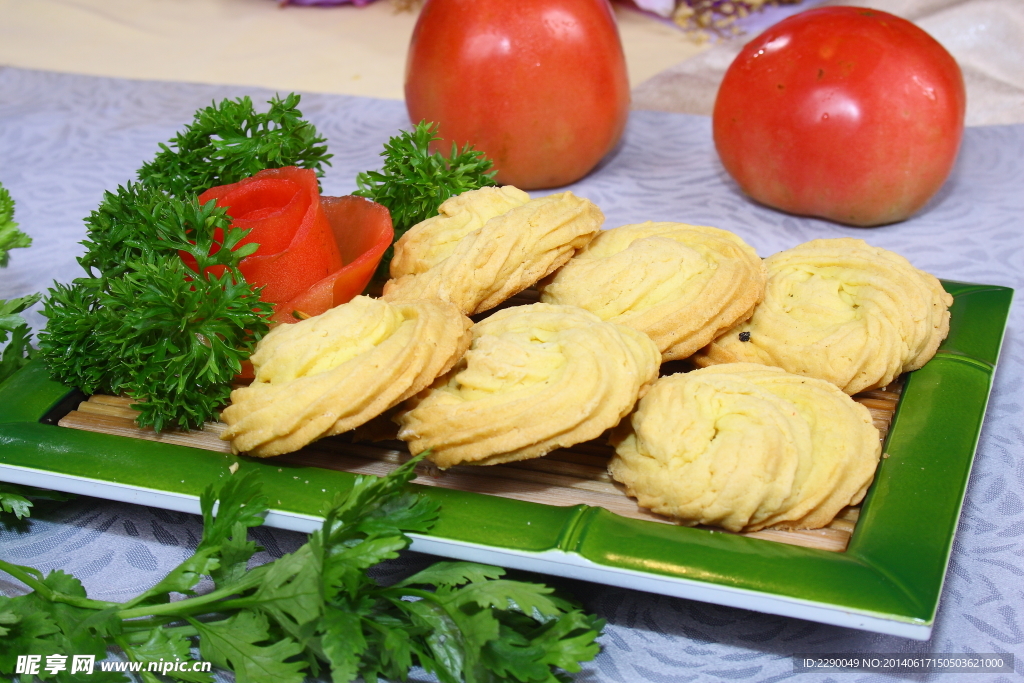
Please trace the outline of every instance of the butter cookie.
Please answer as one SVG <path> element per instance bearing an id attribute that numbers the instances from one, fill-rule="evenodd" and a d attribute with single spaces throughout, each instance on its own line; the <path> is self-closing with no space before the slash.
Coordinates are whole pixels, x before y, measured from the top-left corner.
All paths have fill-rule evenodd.
<path id="1" fill-rule="evenodd" d="M 660 378 L 640 402 L 630 421 L 617 427 L 611 438 L 616 450 L 608 470 L 642 506 L 688 525 L 713 525 L 732 531 L 755 531 L 769 526 L 794 529 L 821 528 L 846 506 L 860 503 L 871 482 L 881 453 L 881 440 L 867 409 L 826 381 L 794 375 L 774 367 L 744 363 L 721 365 Z"/>
<path id="2" fill-rule="evenodd" d="M 850 394 L 885 386 L 902 373 L 920 368 L 932 357 L 949 330 L 949 307 L 953 300 L 934 276 L 913 267 L 904 257 L 853 238 L 817 239 L 766 258 L 768 281 L 765 296 L 750 319 L 725 332 L 692 358 L 700 366 L 733 362 L 753 362 L 780 367 L 792 373 L 828 380 Z"/>
<path id="3" fill-rule="evenodd" d="M 390 301 L 436 298 L 453 303 L 465 314 L 470 315 L 486 311 L 533 284 L 561 266 L 589 242 L 600 229 L 605 216 L 595 204 L 568 191 L 525 202 L 489 219 L 479 228 L 465 232 L 487 215 L 487 211 L 475 209 L 477 202 L 472 197 L 453 204 L 447 221 L 420 223 L 403 236 L 404 243 L 396 246 L 396 259 L 399 263 L 383 290 L 383 298 Z M 500 204 L 493 192 L 480 195 L 488 202 L 488 210 Z M 478 212 L 464 224 L 458 214 L 472 209 Z M 464 194 L 483 193 L 478 190 Z"/>
<path id="4" fill-rule="evenodd" d="M 315 440 L 354 429 L 429 385 L 435 378 L 452 367 L 469 346 L 471 321 L 452 305 L 438 300 L 391 303 L 359 295 L 349 302 L 296 324 L 277 326 L 260 341 L 251 359 L 256 377 L 250 386 L 233 390 L 230 403 L 220 418 L 229 426 L 221 438 L 232 441 L 232 450 L 262 457 L 292 452 Z"/>
<path id="5" fill-rule="evenodd" d="M 647 336 L 628 327 L 601 321 L 597 316 L 577 307 L 536 304 L 503 309 L 472 327 L 473 342 L 460 363 L 427 390 L 408 400 L 396 419 L 400 426 L 398 437 L 407 442 L 412 453 L 430 449 L 429 459 L 444 469 L 460 463 L 486 465 L 539 457 L 553 450 L 594 439 L 624 418 L 657 375 L 660 359 L 658 349 Z"/>
<path id="6" fill-rule="evenodd" d="M 483 227 L 488 221 L 530 201 L 529 194 L 512 186 L 482 188 L 451 197 L 440 205 L 437 215 L 421 222 L 410 228 L 395 242 L 393 259 L 390 264 L 390 278 L 397 278 L 406 275 L 423 273 L 450 256 L 461 239 Z"/>
<path id="7" fill-rule="evenodd" d="M 687 358 L 737 322 L 747 319 L 763 296 L 766 277 L 764 265 L 754 250 L 735 234 L 716 228 L 668 222 L 647 222 L 603 231 L 556 273 L 541 284 L 541 302 L 575 305 L 591 311 L 604 320 L 629 326 L 649 335 L 658 346 L 665 361 Z"/>

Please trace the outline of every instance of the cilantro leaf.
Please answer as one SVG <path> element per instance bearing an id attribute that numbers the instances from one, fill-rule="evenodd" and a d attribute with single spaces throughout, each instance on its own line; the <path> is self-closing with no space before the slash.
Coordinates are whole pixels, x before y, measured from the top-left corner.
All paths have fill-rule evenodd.
<path id="1" fill-rule="evenodd" d="M 19 493 L 15 486 L 0 482 L 0 511 L 13 514 L 19 520 L 29 516 L 32 503 L 29 499 Z"/>
<path id="2" fill-rule="evenodd" d="M 215 491 L 212 485 L 206 488 L 200 498 L 204 527 L 203 536 L 197 549 L 219 547 L 220 563 L 210 574 L 219 587 L 232 584 L 244 575 L 247 562 L 260 548 L 255 543 L 246 539 L 247 528 L 261 525 L 269 506 L 269 499 L 262 492 L 255 471 L 229 478 L 222 486 L 219 491 Z M 219 501 L 218 515 L 214 516 L 214 506 Z"/>
<path id="3" fill-rule="evenodd" d="M 278 683 L 302 683 L 304 676 L 302 672 L 307 666 L 304 661 L 288 661 L 302 652 L 302 647 L 289 638 L 271 638 L 266 616 L 249 610 L 243 610 L 225 620 L 205 623 L 188 617 L 188 622 L 199 632 L 201 657 L 219 667 L 233 670 L 237 683 L 262 683 L 269 680 Z"/>
<path id="4" fill-rule="evenodd" d="M 317 619 L 323 613 L 323 602 L 320 568 L 314 560 L 310 547 L 306 545 L 266 566 L 266 571 L 261 573 L 261 580 L 253 597 L 258 608 L 270 616 L 287 632 L 297 639 L 302 639 L 301 627 Z"/>
<path id="5" fill-rule="evenodd" d="M 0 482 L 0 522 L 8 525 L 26 523 L 32 509 L 38 501 L 51 501 L 62 502 L 75 497 L 70 494 L 27 486 Z M 10 520 L 8 515 L 14 515 L 15 520 Z"/>
<path id="6" fill-rule="evenodd" d="M 199 499 L 204 523 L 203 536 L 193 554 L 182 562 L 151 588 L 123 605 L 125 610 L 156 601 L 166 603 L 166 595 L 172 592 L 192 594 L 192 590 L 205 574 L 218 580 L 218 588 L 233 587 L 242 579 L 246 563 L 256 549 L 256 544 L 246 541 L 246 529 L 260 525 L 268 508 L 268 499 L 261 489 L 255 471 L 236 476 L 232 476 L 217 490 L 208 485 Z M 256 583 L 254 574 L 248 581 L 252 584 Z M 218 508 L 218 514 L 214 514 L 214 508 Z"/>
<path id="7" fill-rule="evenodd" d="M 269 500 L 262 491 L 256 472 L 249 472 L 228 478 L 217 491 L 211 484 L 206 488 L 200 498 L 204 529 L 199 548 L 219 546 L 231 536 L 238 533 L 237 525 L 247 528 L 261 525 L 264 517 L 269 508 Z M 218 514 L 213 514 L 216 505 Z"/>
<path id="8" fill-rule="evenodd" d="M 481 608 L 495 608 L 503 610 L 512 608 L 529 615 L 537 614 L 542 619 L 561 614 L 564 603 L 549 596 L 554 589 L 543 585 L 501 579 L 472 583 L 458 590 L 439 589 L 438 594 L 445 603 L 459 609 L 471 604 Z"/>
<path id="9" fill-rule="evenodd" d="M 337 681 L 345 681 L 354 680 L 359 674 L 359 665 L 362 655 L 367 648 L 368 644 L 362 629 L 362 615 L 354 612 L 334 609 L 328 611 L 323 617 L 320 627 L 321 648 L 331 667 L 333 679 Z"/>
<path id="10" fill-rule="evenodd" d="M 18 223 L 14 222 L 14 202 L 7 189 L 0 183 L 0 267 L 6 267 L 9 262 L 9 250 L 15 248 L 25 248 L 31 245 L 32 239 L 18 228 Z"/>
<path id="11" fill-rule="evenodd" d="M 231 536 L 222 542 L 220 546 L 220 565 L 210 574 L 218 587 L 235 584 L 241 580 L 245 574 L 248 562 L 255 553 L 263 549 L 254 542 L 247 539 L 247 528 L 242 522 L 236 522 Z"/>
<path id="12" fill-rule="evenodd" d="M 13 374 L 35 357 L 36 353 L 30 343 L 30 330 L 27 323 L 20 314 L 41 299 L 39 293 L 27 296 L 9 300 L 0 299 L 0 345 L 7 343 L 0 354 L 0 383 Z"/>
<path id="13" fill-rule="evenodd" d="M 167 575 L 151 588 L 125 604 L 124 608 L 131 608 L 137 605 L 143 605 L 153 601 L 160 602 L 166 602 L 168 594 L 172 592 L 187 594 L 194 594 L 192 590 L 204 575 L 210 575 L 220 566 L 219 549 L 207 547 L 198 550 L 172 570 Z"/>
<path id="14" fill-rule="evenodd" d="M 49 614 L 36 608 L 36 600 L 29 595 L 12 598 L 0 595 L 0 623 L 3 627 L 2 637 L 5 647 L 0 650 L 0 673 L 14 673 L 17 654 L 41 654 L 55 651 L 55 638 L 60 633 L 60 629 Z"/>
<path id="15" fill-rule="evenodd" d="M 244 568 L 255 546 L 246 539 L 246 530 L 261 523 L 267 502 L 253 473 L 229 478 L 218 489 L 208 488 L 200 498 L 205 533 L 194 554 L 151 589 L 125 604 L 89 600 L 79 580 L 59 570 L 48 574 L 0 561 L 0 567 L 35 590 L 19 598 L 0 597 L 0 636 L 13 654 L 94 654 L 101 659 L 110 645 L 118 645 L 132 662 L 187 660 L 196 638 L 202 659 L 232 672 L 239 683 L 274 681 L 300 683 L 308 673 L 318 677 L 326 664 L 334 681 L 406 680 L 411 667 L 418 664 L 444 683 L 496 681 L 554 682 L 579 669 L 579 662 L 596 656 L 602 623 L 543 586 L 506 580 L 502 569 L 468 562 L 442 562 L 390 587 L 378 586 L 365 569 L 410 545 L 404 528 L 428 530 L 438 508 L 408 486 L 423 453 L 384 477 L 356 477 L 349 489 L 338 494 L 326 512 L 323 526 L 297 551 L 251 570 Z M 169 671 L 168 676 L 190 683 L 210 683 L 208 674 Z M 202 573 L 216 577 L 216 588 L 199 596 L 192 592 Z M 0 673 L 12 673 L 15 661 L 6 648 L 0 654 Z M 97 674 L 96 681 L 122 680 L 120 673 Z M 157 675 L 142 671 L 144 683 L 158 683 Z M 171 593 L 186 593 L 185 599 L 171 600 Z M 57 680 L 73 680 L 62 671 Z"/>
<path id="16" fill-rule="evenodd" d="M 159 628 L 150 631 L 146 640 L 137 644 L 129 644 L 122 639 L 117 642 L 131 661 L 147 663 L 152 662 L 182 660 L 191 660 L 191 643 L 180 630 Z M 175 679 L 192 683 L 210 683 L 214 680 L 210 673 L 201 672 L 172 670 L 164 674 Z M 155 676 L 151 676 L 153 681 L 159 680 Z"/>
<path id="17" fill-rule="evenodd" d="M 439 561 L 423 570 L 399 582 L 396 586 L 408 586 L 420 584 L 428 584 L 448 588 L 470 583 L 499 578 L 506 573 L 502 568 L 470 562 L 455 562 Z"/>

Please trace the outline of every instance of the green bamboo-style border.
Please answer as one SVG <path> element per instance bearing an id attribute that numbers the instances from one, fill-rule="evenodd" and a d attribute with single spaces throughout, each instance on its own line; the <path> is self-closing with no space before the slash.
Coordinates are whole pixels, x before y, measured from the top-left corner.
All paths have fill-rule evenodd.
<path id="1" fill-rule="evenodd" d="M 847 552 L 835 553 L 737 536 L 620 517 L 603 509 L 584 506 L 557 507 L 435 487 L 416 487 L 441 504 L 441 517 L 429 537 L 440 543 L 483 546 L 514 554 L 560 551 L 576 555 L 598 566 L 738 590 L 740 594 L 762 594 L 925 627 L 933 623 L 1014 291 L 1006 287 L 942 282 L 954 298 L 950 333 L 933 361 L 909 376 L 884 449 L 889 456 L 882 462 Z M 229 475 L 229 466 L 260 471 L 274 510 L 295 515 L 318 515 L 323 501 L 350 486 L 354 476 L 343 472 L 283 464 L 174 445 L 62 428 L 39 421 L 69 393 L 66 387 L 50 381 L 41 363 L 32 363 L 0 386 L 0 480 L 12 472 L 58 474 L 72 481 L 93 481 L 196 497 L 211 482 Z"/>

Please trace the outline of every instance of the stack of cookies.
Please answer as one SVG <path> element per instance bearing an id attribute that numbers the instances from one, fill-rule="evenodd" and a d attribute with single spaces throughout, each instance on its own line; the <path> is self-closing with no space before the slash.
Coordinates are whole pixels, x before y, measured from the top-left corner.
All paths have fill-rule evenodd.
<path id="1" fill-rule="evenodd" d="M 514 187 L 475 190 L 445 201 L 438 215 L 412 228 L 398 241 L 382 299 L 360 298 L 307 321 L 274 329 L 261 343 L 252 359 L 257 371 L 253 386 L 235 391 L 223 415 L 234 450 L 264 456 L 290 452 L 317 438 L 354 429 L 387 411 L 412 452 L 430 451 L 429 458 L 442 469 L 461 464 L 488 465 L 533 458 L 610 433 L 616 450 L 608 471 L 640 505 L 684 523 L 715 525 L 733 531 L 824 527 L 843 507 L 860 502 L 872 480 L 882 445 L 866 409 L 849 395 L 882 385 L 928 361 L 948 331 L 950 298 L 935 278 L 914 268 L 903 257 L 852 239 L 816 240 L 763 260 L 738 235 L 717 228 L 653 221 L 602 231 L 603 214 L 593 203 L 566 192 L 534 200 Z M 474 324 L 466 317 L 489 310 L 533 284 L 541 291 L 541 303 L 505 308 Z M 688 358 L 703 368 L 657 379 L 661 362 Z"/>
<path id="2" fill-rule="evenodd" d="M 515 188 L 482 188 L 450 199 L 441 205 L 439 217 L 425 221 L 409 229 L 395 245 L 395 257 L 391 265 L 391 278 L 384 287 L 383 298 L 390 301 L 434 298 L 453 303 L 465 314 L 472 315 L 488 310 L 535 283 L 564 264 L 597 234 L 604 220 L 603 213 L 591 202 L 566 192 L 534 200 Z"/>

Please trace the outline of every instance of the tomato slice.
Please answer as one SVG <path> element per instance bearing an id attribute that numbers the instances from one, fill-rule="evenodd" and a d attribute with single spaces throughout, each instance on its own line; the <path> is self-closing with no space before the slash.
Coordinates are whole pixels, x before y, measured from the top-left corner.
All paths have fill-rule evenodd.
<path id="1" fill-rule="evenodd" d="M 360 197 L 320 197 L 315 171 L 293 167 L 265 170 L 237 183 L 209 189 L 198 198 L 201 204 L 215 199 L 218 206 L 226 207 L 234 226 L 251 230 L 241 244 L 254 242 L 260 245 L 256 253 L 242 260 L 239 267 L 249 283 L 263 288 L 261 299 L 274 304 L 273 322 L 298 322 L 293 313 L 312 317 L 345 302 L 364 291 L 384 253 L 394 238 L 390 212 L 381 205 Z"/>
<path id="2" fill-rule="evenodd" d="M 333 237 L 345 265 L 288 302 L 276 306 L 272 321 L 292 323 L 299 321 L 292 313 L 297 312 L 311 316 L 319 314 L 333 307 L 347 302 L 364 291 L 384 253 L 393 240 L 393 228 L 390 213 L 385 207 L 365 198 L 350 195 L 341 197 L 321 197 L 321 203 L 333 233 Z"/>
<path id="3" fill-rule="evenodd" d="M 295 167 L 267 169 L 237 183 L 209 189 L 198 198 L 201 204 L 213 199 L 232 217 L 234 226 L 251 230 L 241 244 L 255 242 L 261 245 L 256 253 L 242 260 L 239 267 L 248 282 L 264 287 L 262 297 L 266 301 L 276 303 L 290 300 L 342 266 L 341 256 L 320 201 L 319 189 L 314 171 Z"/>

